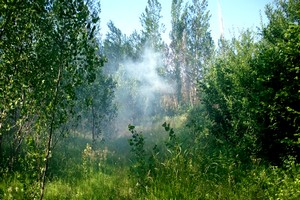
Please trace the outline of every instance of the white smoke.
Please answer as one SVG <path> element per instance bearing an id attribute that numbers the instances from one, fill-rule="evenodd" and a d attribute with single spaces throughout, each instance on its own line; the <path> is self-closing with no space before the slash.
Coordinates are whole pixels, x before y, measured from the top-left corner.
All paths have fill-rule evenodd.
<path id="1" fill-rule="evenodd" d="M 140 91 L 139 91 L 142 96 L 150 98 L 154 95 L 152 94 L 155 92 L 169 93 L 173 92 L 173 90 L 172 86 L 165 81 L 158 73 L 159 68 L 163 67 L 163 59 L 160 53 L 155 52 L 151 49 L 147 48 L 148 49 L 145 49 L 142 56 L 142 60 L 138 62 L 128 61 L 124 64 L 126 72 L 130 75 L 130 79 L 139 81 L 141 82 Z"/>
<path id="2" fill-rule="evenodd" d="M 116 121 L 118 128 L 122 130 L 121 132 L 126 131 L 128 124 L 140 125 L 143 126 L 146 119 L 149 123 L 150 118 L 157 110 L 160 106 L 161 102 L 161 97 L 164 95 L 174 93 L 174 87 L 163 78 L 158 72 L 163 69 L 163 56 L 159 53 L 147 47 L 143 52 L 140 61 L 127 60 L 121 63 L 115 77 L 118 84 L 115 93 L 116 98 L 115 102 L 118 106 L 118 113 Z"/>

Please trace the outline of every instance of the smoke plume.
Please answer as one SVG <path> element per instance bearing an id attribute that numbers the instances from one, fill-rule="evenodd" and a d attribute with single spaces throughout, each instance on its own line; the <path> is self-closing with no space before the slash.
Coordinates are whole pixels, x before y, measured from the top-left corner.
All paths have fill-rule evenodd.
<path id="1" fill-rule="evenodd" d="M 161 54 L 147 47 L 138 61 L 128 60 L 121 63 L 115 75 L 115 79 L 117 83 L 117 87 L 115 91 L 115 102 L 118 108 L 118 114 L 115 120 L 115 123 L 122 132 L 127 130 L 128 124 L 138 125 L 142 126 L 151 125 L 151 120 L 162 111 L 161 97 L 164 95 L 170 94 L 174 92 L 173 86 L 164 79 L 160 74 L 163 69 L 163 58 Z M 117 130 L 118 134 L 120 134 L 120 130 Z"/>

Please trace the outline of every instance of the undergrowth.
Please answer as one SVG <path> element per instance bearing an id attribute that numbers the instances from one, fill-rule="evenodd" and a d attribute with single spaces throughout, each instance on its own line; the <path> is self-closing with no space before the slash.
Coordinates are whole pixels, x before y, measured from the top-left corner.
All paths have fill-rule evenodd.
<path id="1" fill-rule="evenodd" d="M 184 126 L 174 128 L 168 123 L 164 123 L 151 132 L 151 130 L 137 131 L 135 126 L 130 125 L 129 130 L 131 137 L 120 138 L 116 141 L 94 144 L 90 140 L 71 137 L 59 144 L 53 153 L 44 199 L 54 200 L 59 199 L 250 199 L 300 199 L 300 166 L 293 157 L 287 158 L 282 167 L 274 166 L 264 163 L 261 159 L 254 156 L 249 158 L 250 162 L 246 163 L 241 162 L 238 155 L 232 154 L 228 145 L 215 141 L 215 149 L 210 147 L 213 140 L 208 132 L 202 131 L 202 135 L 196 135 L 191 129 Z M 34 195 L 29 195 L 28 191 L 35 193 L 35 186 L 31 184 L 31 190 L 28 190 L 29 184 L 26 179 L 21 180 L 17 174 L 13 174 L 8 177 L 1 177 L 0 188 L 0 199 L 34 199 Z M 117 145 L 121 145 L 122 151 L 117 151 Z"/>

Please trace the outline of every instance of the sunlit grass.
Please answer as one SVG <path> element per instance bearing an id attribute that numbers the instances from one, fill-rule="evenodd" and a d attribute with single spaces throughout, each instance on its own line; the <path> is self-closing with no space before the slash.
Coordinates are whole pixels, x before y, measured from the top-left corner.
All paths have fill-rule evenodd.
<path id="1" fill-rule="evenodd" d="M 111 199 L 147 199 L 151 200 L 172 199 L 237 199 L 300 199 L 300 165 L 295 164 L 293 158 L 287 160 L 283 169 L 261 163 L 259 159 L 253 158 L 253 163 L 249 163 L 245 166 L 238 163 L 231 157 L 221 153 L 225 149 L 208 149 L 209 147 L 197 148 L 191 152 L 191 146 L 183 147 L 176 153 L 168 150 L 164 147 L 168 134 L 161 125 L 161 121 L 158 121 L 153 129 L 141 130 L 145 136 L 147 160 L 154 144 L 158 144 L 160 151 L 156 160 L 152 161 L 155 166 L 155 173 L 146 173 L 147 184 L 145 190 L 141 191 L 141 187 L 137 184 L 137 180 L 130 170 L 133 164 L 131 160 L 132 156 L 128 142 L 129 137 L 119 138 L 115 140 L 99 143 L 91 150 L 90 140 L 82 137 L 68 138 L 58 145 L 53 153 L 54 157 L 50 164 L 49 173 L 49 178 L 46 185 L 45 198 L 51 200 Z M 24 193 L 24 187 L 28 187 L 26 180 L 19 179 L 17 175 L 0 182 L 0 199 L 25 199 L 29 197 L 29 193 Z M 173 128 L 180 141 L 186 137 L 181 136 L 189 133 L 185 126 L 185 116 L 177 116 L 176 120 L 169 118 L 162 119 L 170 123 L 178 121 L 177 128 Z M 32 187 L 32 194 L 39 194 L 39 188 Z"/>
<path id="2" fill-rule="evenodd" d="M 89 154 L 93 159 L 89 160 L 88 165 L 83 165 L 84 159 L 69 160 L 74 168 L 69 168 L 64 171 L 74 171 L 71 173 L 65 173 L 64 176 L 54 178 L 48 183 L 45 196 L 45 199 L 147 199 L 151 200 L 170 199 L 265 199 L 296 199 L 300 197 L 300 193 L 298 189 L 300 186 L 300 166 L 295 164 L 293 160 L 286 164 L 287 168 L 283 169 L 260 163 L 257 159 L 254 159 L 252 164 L 248 163 L 246 167 L 238 163 L 232 158 L 221 153 L 224 149 L 221 148 L 217 150 L 204 148 L 201 148 L 196 151 L 191 151 L 188 149 L 193 147 L 182 147 L 178 154 L 167 152 L 166 148 L 161 148 L 159 153 L 160 159 L 155 162 L 156 175 L 150 174 L 146 174 L 147 184 L 143 193 L 140 187 L 130 171 L 131 161 L 132 156 L 128 142 L 129 137 L 121 137 L 116 140 L 108 141 L 104 144 L 100 145 L 98 151 L 105 148 L 108 149 L 106 161 L 99 159 L 99 154 Z M 138 127 L 145 137 L 145 150 L 150 153 L 154 144 L 158 144 L 161 147 L 165 145 L 168 134 L 164 129 L 161 122 L 165 121 L 174 125 L 174 129 L 180 140 L 185 138 L 184 134 L 189 134 L 187 129 L 185 128 L 186 116 L 182 115 L 171 118 L 166 117 L 159 120 L 151 128 L 141 129 L 144 127 Z M 76 148 L 71 151 L 72 156 L 84 155 L 82 153 L 87 146 L 83 146 L 86 141 L 78 141 L 74 142 L 81 145 L 74 145 Z M 85 173 L 84 167 L 90 167 L 89 173 Z M 97 159 L 93 156 L 98 155 Z"/>
<path id="3" fill-rule="evenodd" d="M 91 174 L 90 176 L 78 180 L 74 183 L 67 183 L 60 180 L 53 181 L 49 182 L 46 191 L 45 195 L 45 199 L 53 200 L 62 199 L 131 199 L 132 194 L 131 191 L 130 186 L 128 182 L 125 174 L 122 175 L 126 177 L 119 176 L 122 174 L 107 175 L 100 172 Z"/>

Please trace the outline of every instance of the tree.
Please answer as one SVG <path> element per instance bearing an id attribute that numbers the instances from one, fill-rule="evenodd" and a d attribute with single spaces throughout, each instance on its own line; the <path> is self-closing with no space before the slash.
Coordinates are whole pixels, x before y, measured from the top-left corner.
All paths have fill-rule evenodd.
<path id="1" fill-rule="evenodd" d="M 142 27 L 143 27 L 141 40 L 142 46 L 147 47 L 149 47 L 158 52 L 162 51 L 165 45 L 164 44 L 161 37 L 161 33 L 164 32 L 164 25 L 159 23 L 161 18 L 162 18 L 161 13 L 161 4 L 157 1 L 159 0 L 148 0 L 148 2 L 144 12 L 141 16 L 140 19 Z"/>
<path id="2" fill-rule="evenodd" d="M 261 99 L 261 106 L 260 111 L 262 114 L 261 118 L 265 129 L 262 136 L 262 154 L 271 161 L 276 163 L 290 155 L 297 157 L 298 162 L 300 158 L 298 156 L 300 152 L 299 143 L 300 106 L 299 83 L 299 44 L 300 44 L 299 35 L 300 26 L 299 25 L 300 18 L 299 11 L 300 5 L 299 1 L 275 1 L 275 7 L 267 6 L 266 12 L 269 22 L 262 30 L 263 41 L 258 54 L 253 63 L 253 68 L 257 69 L 258 77 L 258 81 L 261 91 L 260 97 Z"/>
<path id="3" fill-rule="evenodd" d="M 164 25 L 160 21 L 162 17 L 161 12 L 162 7 L 158 0 L 148 0 L 148 2 L 144 12 L 140 18 L 141 25 L 143 28 L 140 35 L 141 41 L 140 41 L 142 49 L 140 49 L 140 54 L 146 57 L 150 57 L 146 54 L 150 53 L 153 54 L 151 59 L 155 59 L 156 65 L 151 67 L 155 67 L 156 74 L 163 80 L 167 80 L 167 73 L 168 63 L 167 59 L 168 49 L 165 43 L 162 38 L 162 33 L 164 33 L 165 29 Z M 164 110 L 164 106 L 162 102 L 165 97 L 169 95 L 164 92 L 158 91 L 153 91 L 151 96 L 151 98 L 146 97 L 145 102 L 146 100 L 147 107 L 152 108 L 145 111 L 151 116 L 158 115 Z M 145 60 L 149 58 L 141 58 Z M 150 63 L 146 65 L 151 65 Z"/>
<path id="4" fill-rule="evenodd" d="M 256 44 L 251 35 L 247 32 L 242 34 L 240 40 L 234 39 L 230 42 L 223 40 L 219 54 L 205 75 L 200 87 L 201 92 L 200 97 L 213 124 L 210 128 L 212 135 L 218 140 L 234 148 L 230 151 L 235 155 L 240 155 L 244 161 L 253 155 L 260 157 L 274 164 L 282 164 L 282 161 L 290 156 L 296 157 L 299 162 L 299 109 L 300 101 L 298 80 L 299 74 L 299 15 L 298 11 L 300 6 L 298 1 L 275 1 L 275 8 L 269 5 L 265 11 L 270 21 L 266 26 L 262 27 L 262 36 Z"/>
<path id="5" fill-rule="evenodd" d="M 191 4 L 187 3 L 183 8 L 183 1 L 174 0 L 172 3 L 172 30 L 170 35 L 171 39 L 170 49 L 171 47 L 172 56 L 173 74 L 177 83 L 177 100 L 179 104 L 186 105 L 194 105 L 196 101 L 196 84 L 197 80 L 200 80 L 203 75 L 204 64 L 207 64 L 213 52 L 213 44 L 209 29 L 209 22 L 210 16 L 208 11 L 206 11 L 207 7 L 207 1 L 203 0 L 204 1 L 194 0 Z"/>
<path id="6" fill-rule="evenodd" d="M 103 64 L 103 59 L 98 54 L 98 46 L 95 36 L 96 23 L 100 19 L 92 15 L 86 2 L 82 0 L 71 1 L 16 1 L 0 2 L 0 49 L 1 53 L 0 62 L 1 92 L 0 107 L 1 141 L 1 165 L 5 170 L 0 173 L 20 171 L 32 175 L 33 181 L 37 179 L 41 188 L 40 198 L 43 198 L 49 159 L 57 137 L 68 128 L 64 125 L 74 113 L 74 103 L 77 98 L 76 93 L 76 88 L 85 83 L 90 83 L 95 80 L 97 71 Z"/>
<path id="7" fill-rule="evenodd" d="M 156 0 L 149 0 L 144 12 L 140 18 L 141 24 L 143 28 L 140 32 L 135 31 L 128 37 L 121 32 L 111 21 L 108 25 L 110 30 L 105 39 L 104 44 L 104 51 L 107 56 L 109 61 L 105 67 L 108 73 L 113 76 L 117 84 L 116 90 L 116 101 L 120 108 L 118 114 L 122 120 L 117 120 L 119 124 L 126 119 L 126 124 L 131 123 L 137 124 L 148 117 L 158 114 L 161 109 L 161 103 L 160 103 L 162 94 L 159 92 L 147 91 L 151 84 L 149 80 L 146 80 L 147 73 L 151 73 L 155 78 L 157 74 L 162 75 L 165 71 L 165 67 L 164 63 L 159 61 L 164 59 L 163 56 L 165 49 L 165 45 L 161 37 L 163 26 L 160 22 L 161 16 L 161 4 Z M 162 54 L 162 59 L 156 54 Z"/>
<path id="8" fill-rule="evenodd" d="M 176 81 L 176 90 L 177 94 L 176 95 L 177 105 L 182 102 L 182 72 L 180 63 L 182 63 L 183 51 L 181 51 L 183 34 L 184 28 L 184 24 L 181 18 L 182 14 L 182 5 L 183 1 L 182 0 L 176 1 L 178 0 L 173 0 L 172 3 L 171 14 L 172 18 L 171 22 L 172 26 L 172 29 L 170 34 L 171 42 L 170 47 L 172 55 L 172 59 L 171 63 L 173 66 L 172 72 L 174 77 Z"/>
<path id="9" fill-rule="evenodd" d="M 111 77 L 106 77 L 100 69 L 94 82 L 83 85 L 77 89 L 76 93 L 80 97 L 76 103 L 75 108 L 76 112 L 80 119 L 81 124 L 82 125 L 78 127 L 85 132 L 91 130 L 93 146 L 95 143 L 97 138 L 102 138 L 103 140 L 107 137 L 111 137 L 108 135 L 110 126 L 109 125 L 114 118 L 116 114 L 116 106 L 113 102 L 115 95 L 114 91 L 116 84 Z M 76 122 L 76 115 L 74 121 Z"/>
<path id="10" fill-rule="evenodd" d="M 120 62 L 123 60 L 126 52 L 125 52 L 123 47 L 125 42 L 126 37 L 122 34 L 121 30 L 116 27 L 112 21 L 111 20 L 108 24 L 108 29 L 109 27 L 110 32 L 108 32 L 104 41 L 103 51 L 106 56 L 108 60 L 107 67 L 105 68 L 108 74 L 109 74 L 113 73 L 118 70 Z"/>
<path id="11" fill-rule="evenodd" d="M 203 76 L 204 70 L 210 61 L 212 55 L 214 51 L 214 46 L 210 31 L 210 27 L 209 23 L 210 17 L 209 11 L 207 11 L 208 2 L 204 0 L 193 0 L 192 5 L 188 6 L 186 12 L 187 14 L 185 18 L 186 30 L 186 37 L 185 42 L 186 50 L 187 54 L 185 63 L 186 63 L 185 71 L 186 77 L 184 81 L 187 93 L 187 98 L 190 105 L 194 105 L 197 100 L 196 89 L 196 85 L 197 81 L 201 80 Z"/>
<path id="12" fill-rule="evenodd" d="M 239 39 L 233 38 L 231 42 L 223 40 L 223 45 L 219 53 L 215 58 L 209 69 L 204 75 L 203 80 L 200 81 L 199 96 L 212 123 L 210 130 L 214 138 L 218 141 L 231 147 L 229 150 L 235 156 L 244 161 L 248 160 L 250 155 L 257 154 L 260 150 L 259 136 L 261 131 L 256 110 L 259 106 L 259 100 L 256 94 L 256 71 L 250 66 L 252 58 L 257 49 L 257 45 L 254 41 L 253 33 L 248 31 L 241 34 Z"/>
<path id="13" fill-rule="evenodd" d="M 104 45 L 103 49 L 104 53 L 107 57 L 108 61 L 104 68 L 105 73 L 111 77 L 115 83 L 114 94 L 114 103 L 115 103 L 117 112 L 116 113 L 115 123 L 112 123 L 112 126 L 117 123 L 116 127 L 112 127 L 112 129 L 116 129 L 123 126 L 125 127 L 134 120 L 136 119 L 139 112 L 140 105 L 137 103 L 139 98 L 137 93 L 138 81 L 131 77 L 126 66 L 131 62 L 137 61 L 141 59 L 141 39 L 139 34 L 135 31 L 128 37 L 124 34 L 112 23 L 114 22 L 109 22 L 108 25 L 110 31 L 108 32 L 104 41 Z M 124 120 L 126 121 L 125 124 L 123 124 Z"/>

